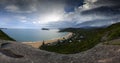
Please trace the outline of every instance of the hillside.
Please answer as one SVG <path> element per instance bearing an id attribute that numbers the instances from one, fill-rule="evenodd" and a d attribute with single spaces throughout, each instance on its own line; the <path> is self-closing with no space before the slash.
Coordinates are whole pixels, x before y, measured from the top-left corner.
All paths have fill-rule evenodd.
<path id="1" fill-rule="evenodd" d="M 108 40 L 111 40 L 116 39 L 120 37 L 120 23 L 115 23 L 117 24 L 114 24 L 105 29 L 105 32 L 108 32 L 108 36 L 107 34 Z"/>
<path id="2" fill-rule="evenodd" d="M 47 45 L 47 44 L 42 46 L 41 48 L 40 46 L 40 49 L 54 52 L 65 54 L 72 54 L 80 52 L 85 51 L 92 48 L 93 47 L 97 44 L 103 42 L 108 41 L 119 38 L 120 36 L 120 23 L 115 23 L 117 24 L 114 24 L 106 28 L 101 28 L 87 29 L 76 28 L 72 28 L 62 29 L 61 32 L 72 32 L 73 34 L 73 36 L 71 38 L 67 39 L 66 39 L 63 41 L 58 41 L 58 43 L 53 45 Z"/>
<path id="3" fill-rule="evenodd" d="M 7 35 L 1 30 L 0 31 L 0 39 L 6 40 L 10 40 L 13 41 L 15 40 L 11 38 Z"/>

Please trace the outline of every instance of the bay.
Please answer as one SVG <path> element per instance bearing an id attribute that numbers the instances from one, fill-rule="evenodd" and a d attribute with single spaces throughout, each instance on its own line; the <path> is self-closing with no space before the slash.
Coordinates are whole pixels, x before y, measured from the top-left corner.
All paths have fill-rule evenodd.
<path id="1" fill-rule="evenodd" d="M 57 32 L 60 30 L 48 30 L 34 29 L 3 29 L 2 31 L 8 35 L 10 37 L 19 42 L 33 42 L 38 41 L 49 40 L 57 38 L 59 38 L 63 37 L 69 33 L 67 32 Z"/>

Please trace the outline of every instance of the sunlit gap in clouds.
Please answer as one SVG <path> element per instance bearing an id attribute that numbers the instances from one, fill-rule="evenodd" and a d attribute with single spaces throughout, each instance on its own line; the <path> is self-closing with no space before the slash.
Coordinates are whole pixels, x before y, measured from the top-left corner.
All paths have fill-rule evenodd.
<path id="1" fill-rule="evenodd" d="M 16 27 L 20 28 L 34 28 L 49 27 L 63 28 L 70 27 L 75 27 L 92 26 L 97 26 L 97 23 L 100 22 L 99 26 L 109 25 L 118 22 L 120 22 L 120 12 L 119 8 L 120 8 L 119 0 L 0 0 L 0 19 L 1 19 L 0 23 L 0 27 L 12 28 Z M 104 25 L 102 24 L 103 22 L 104 24 Z"/>
<path id="2" fill-rule="evenodd" d="M 50 15 L 42 16 L 44 17 L 37 19 L 39 20 L 38 23 L 42 24 L 46 24 L 51 22 L 55 22 L 60 21 L 62 17 L 61 14 L 48 14 Z"/>

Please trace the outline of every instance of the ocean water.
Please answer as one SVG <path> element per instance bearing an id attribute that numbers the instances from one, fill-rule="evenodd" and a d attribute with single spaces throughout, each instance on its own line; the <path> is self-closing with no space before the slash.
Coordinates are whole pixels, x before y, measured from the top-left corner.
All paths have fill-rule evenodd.
<path id="1" fill-rule="evenodd" d="M 57 32 L 60 30 L 48 30 L 34 29 L 3 29 L 2 31 L 8 35 L 10 37 L 19 42 L 29 42 L 40 41 L 53 39 L 62 37 L 68 34 L 68 32 Z"/>

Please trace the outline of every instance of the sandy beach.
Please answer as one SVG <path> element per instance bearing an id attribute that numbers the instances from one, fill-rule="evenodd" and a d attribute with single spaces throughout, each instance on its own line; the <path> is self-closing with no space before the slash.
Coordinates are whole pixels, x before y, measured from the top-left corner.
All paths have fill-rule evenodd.
<path id="1" fill-rule="evenodd" d="M 35 48 L 38 48 L 42 45 L 43 41 L 40 41 L 36 42 L 21 42 L 24 44 L 29 45 Z M 49 40 L 45 40 L 47 41 L 44 40 L 44 43 L 46 44 L 55 42 L 59 40 L 64 40 L 63 37 L 58 38 L 53 39 Z M 71 31 L 70 33 L 69 33 L 65 36 L 64 37 L 66 39 L 70 38 L 72 35 Z"/>

